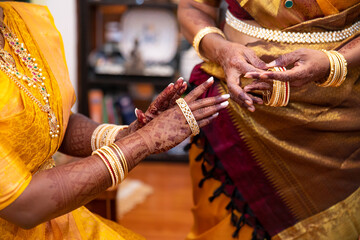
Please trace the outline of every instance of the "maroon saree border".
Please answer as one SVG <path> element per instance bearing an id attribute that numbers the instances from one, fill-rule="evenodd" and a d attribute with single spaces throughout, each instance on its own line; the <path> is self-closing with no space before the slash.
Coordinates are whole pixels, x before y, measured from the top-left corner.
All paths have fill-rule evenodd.
<path id="1" fill-rule="evenodd" d="M 231 119 L 230 113 L 227 109 L 221 111 L 218 117 L 208 126 L 202 128 L 210 144 L 237 188 L 249 204 L 251 209 L 269 234 L 273 236 L 285 229 L 294 225 L 297 221 L 278 194 L 254 159 L 244 141 L 240 136 Z M 207 80 L 210 76 L 197 65 L 193 70 L 189 82 L 198 85 Z M 203 97 L 215 96 L 220 94 L 218 87 L 219 82 L 217 80 L 214 84 Z"/>

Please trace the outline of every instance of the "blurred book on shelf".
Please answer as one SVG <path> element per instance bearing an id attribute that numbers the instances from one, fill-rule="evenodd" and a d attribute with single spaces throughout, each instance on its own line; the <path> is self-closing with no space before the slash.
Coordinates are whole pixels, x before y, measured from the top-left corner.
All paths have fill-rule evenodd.
<path id="1" fill-rule="evenodd" d="M 99 123 L 107 123 L 121 125 L 128 125 L 136 119 L 135 112 L 135 107 L 132 99 L 129 94 L 121 93 L 105 93 L 99 89 L 93 89 L 89 91 L 89 115 L 91 119 Z"/>
<path id="2" fill-rule="evenodd" d="M 98 89 L 92 89 L 88 92 L 89 110 L 89 117 L 93 120 L 99 123 L 102 123 L 103 121 L 103 117 L 102 119 L 103 113 L 103 94 L 102 90 Z"/>

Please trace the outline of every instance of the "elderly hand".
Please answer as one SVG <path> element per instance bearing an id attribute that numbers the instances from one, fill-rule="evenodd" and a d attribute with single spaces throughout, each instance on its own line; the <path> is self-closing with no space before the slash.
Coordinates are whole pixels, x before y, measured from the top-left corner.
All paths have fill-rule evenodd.
<path id="1" fill-rule="evenodd" d="M 292 68 L 286 71 L 270 71 L 261 73 L 254 71 L 249 72 L 245 74 L 245 77 L 249 78 L 258 79 L 243 89 L 246 91 L 263 90 L 272 88 L 272 80 L 289 81 L 291 87 L 301 87 L 311 82 L 322 81 L 326 80 L 329 74 L 330 68 L 329 60 L 326 54 L 322 51 L 303 48 L 283 55 L 267 65 L 268 68 L 279 66 L 286 67 L 293 66 Z"/>
<path id="2" fill-rule="evenodd" d="M 227 41 L 226 40 L 226 44 L 218 47 L 218 58 L 217 60 L 224 70 L 226 78 L 227 84 L 231 98 L 241 106 L 246 108 L 250 111 L 255 111 L 254 103 L 259 104 L 263 103 L 262 99 L 245 92 L 241 87 L 241 83 L 240 80 L 242 75 L 250 72 L 259 74 L 263 73 L 266 68 L 266 64 L 261 59 L 257 57 L 254 51 L 240 44 Z"/>

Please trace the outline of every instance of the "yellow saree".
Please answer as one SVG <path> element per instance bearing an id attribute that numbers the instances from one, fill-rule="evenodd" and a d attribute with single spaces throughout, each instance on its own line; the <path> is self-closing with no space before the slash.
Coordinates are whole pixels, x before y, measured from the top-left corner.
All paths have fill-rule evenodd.
<path id="1" fill-rule="evenodd" d="M 216 156 L 221 160 L 221 167 L 225 169 L 255 214 L 273 239 L 358 239 L 360 234 L 360 164 L 359 160 L 360 138 L 360 125 L 358 119 L 360 112 L 360 87 L 359 83 L 360 69 L 353 69 L 348 75 L 344 84 L 338 88 L 320 88 L 313 83 L 298 89 L 292 88 L 288 107 L 276 108 L 265 106 L 257 106 L 255 113 L 250 113 L 231 101 L 230 106 L 225 113 L 203 130 Z M 284 6 L 284 1 L 238 0 L 238 5 L 244 9 L 263 27 L 288 31 L 311 32 L 343 29 L 359 20 L 360 5 L 359 1 L 337 1 L 333 0 L 321 1 L 294 1 L 294 6 L 291 10 Z M 224 207 L 232 198 L 231 194 L 221 194 L 210 202 L 207 198 L 216 194 L 224 180 L 217 176 L 217 181 L 211 178 L 204 182 L 202 188 L 198 187 L 199 180 L 208 173 L 213 166 L 205 161 L 202 167 L 193 157 L 199 154 L 199 148 L 193 145 L 190 154 L 190 163 L 193 180 L 195 209 L 193 208 L 195 224 L 187 239 L 213 239 L 213 233 L 231 231 L 230 214 Z M 269 62 L 282 55 L 302 47 L 314 49 L 337 49 L 352 38 L 339 42 L 312 44 L 292 44 L 268 42 L 261 40 L 257 40 L 247 45 L 264 61 Z M 224 73 L 218 65 L 211 63 L 203 63 L 201 69 L 208 74 L 215 76 L 220 80 L 224 79 Z M 208 96 L 228 92 L 226 84 L 221 81 Z M 252 239 L 246 224 L 240 231 L 235 239 Z M 240 139 L 244 144 L 238 147 L 235 137 Z M 312 8 L 300 7 L 301 3 L 308 3 Z M 215 6 L 214 1 L 198 0 Z M 232 239 L 231 232 L 226 235 L 223 239 Z M 247 155 L 243 151 L 247 151 L 251 161 L 246 161 Z M 242 78 L 244 85 L 249 81 Z M 227 127 L 232 130 L 225 133 Z M 359 36 L 358 31 L 353 37 Z M 227 3 L 237 2 L 231 0 Z M 231 127 L 225 125 L 230 123 Z"/>
<path id="2" fill-rule="evenodd" d="M 74 90 L 69 79 L 61 37 L 55 26 L 52 18 L 47 8 L 35 5 L 13 2 L 0 3 L 4 13 L 4 22 L 17 36 L 38 64 L 46 78 L 45 85 L 50 96 L 49 102 L 57 117 L 60 127 L 60 138 L 49 138 L 49 127 L 46 113 L 42 112 L 36 104 L 21 90 L 15 84 L 4 72 L 0 71 L 0 197 L 0 210 L 8 206 L 21 194 L 31 181 L 32 177 L 38 170 L 46 165 L 60 146 L 67 126 L 71 108 L 75 100 Z M 143 239 L 137 235 L 112 222 L 93 214 L 84 207 L 80 207 L 72 212 L 46 222 L 28 230 L 23 229 L 5 220 L 0 218 L 0 239 L 136 239 Z M 18 71 L 29 76 L 31 73 L 18 57 L 14 57 Z M 17 56 L 6 41 L 4 48 L 13 56 Z M 41 98 L 40 92 L 31 89 L 32 94 L 37 98 Z"/>

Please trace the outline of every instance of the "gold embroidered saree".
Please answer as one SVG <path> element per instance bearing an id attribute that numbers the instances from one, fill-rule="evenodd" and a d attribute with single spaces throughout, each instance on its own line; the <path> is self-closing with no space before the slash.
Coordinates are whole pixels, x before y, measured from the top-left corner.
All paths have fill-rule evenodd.
<path id="1" fill-rule="evenodd" d="M 360 69 L 352 69 L 343 85 L 337 88 L 320 88 L 313 83 L 300 88 L 291 89 L 290 104 L 286 107 L 277 108 L 265 106 L 256 106 L 256 111 L 252 113 L 230 101 L 230 107 L 209 125 L 203 129 L 204 137 L 196 143 L 205 142 L 205 151 L 199 155 L 204 161 L 200 168 L 194 157 L 190 156 L 193 178 L 195 205 L 194 211 L 195 225 L 187 239 L 213 239 L 210 234 L 215 227 L 221 232 L 232 224 L 237 228 L 233 236 L 240 239 L 261 239 L 267 236 L 260 231 L 265 231 L 274 239 L 357 239 L 360 234 L 360 120 L 360 85 L 359 81 Z M 290 9 L 285 8 L 284 1 L 274 1 L 246 0 L 240 1 L 228 0 L 229 5 L 236 16 L 236 10 L 242 8 L 263 27 L 286 31 L 314 32 L 344 29 L 360 19 L 360 1 L 294 1 L 294 7 Z M 291 44 L 268 42 L 259 40 L 246 45 L 265 61 L 270 62 L 281 55 L 302 47 L 316 49 L 337 49 L 353 38 L 340 42 L 313 44 Z M 210 75 L 214 75 L 220 80 L 224 79 L 224 73 L 220 67 L 212 63 L 205 63 L 195 68 L 190 81 L 198 85 Z M 207 97 L 228 92 L 226 84 L 221 81 L 208 92 Z M 210 187 L 206 181 L 200 182 L 204 189 L 196 187 L 199 182 L 199 175 L 203 175 L 204 179 L 217 179 Z M 250 226 L 258 231 L 252 235 L 241 227 Z M 231 222 L 222 228 L 224 218 L 230 218 Z M 193 147 L 190 155 L 198 154 L 198 149 Z M 220 207 L 225 205 L 229 211 L 219 211 Z M 231 239 L 232 231 L 223 239 Z M 205 203 L 209 195 L 212 204 Z M 211 218 L 212 223 L 202 223 Z M 212 1 L 211 5 L 217 5 Z"/>
<path id="2" fill-rule="evenodd" d="M 4 72 L 0 71 L 0 206 L 0 210 L 11 204 L 27 187 L 36 171 L 49 160 L 59 147 L 67 126 L 71 108 L 75 100 L 75 94 L 69 78 L 61 37 L 55 26 L 52 18 L 47 8 L 35 5 L 13 2 L 6 3 L 2 2 L 0 6 L 4 12 L 4 22 L 18 37 L 20 42 L 24 43 L 25 47 L 37 61 L 46 79 L 45 84 L 50 97 L 49 101 L 59 122 L 61 132 L 59 138 L 51 139 L 49 135 L 49 127 L 46 113 L 42 112 L 36 104 L 21 90 L 15 84 Z M 0 239 L 136 239 L 143 239 L 127 230 L 117 224 L 93 214 L 84 207 L 80 207 L 74 211 L 39 225 L 32 229 L 28 230 L 23 229 L 5 220 L 0 218 Z M 18 58 L 14 57 L 18 71 L 30 76 L 30 72 Z M 6 41 L 4 48 L 13 56 L 17 56 Z M 40 93 L 36 91 L 31 91 L 36 98 L 41 98 Z"/>

